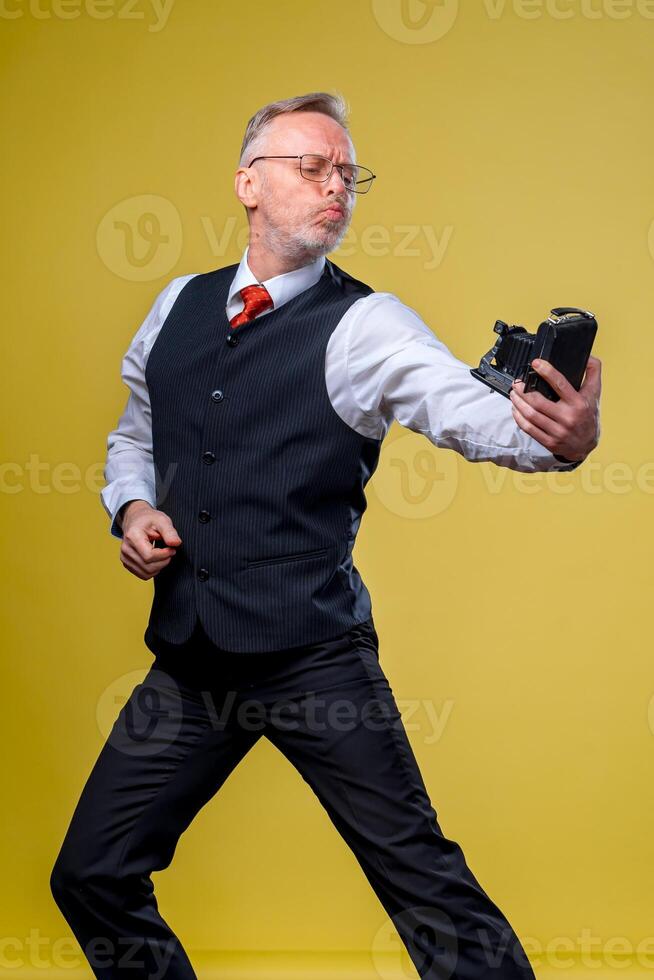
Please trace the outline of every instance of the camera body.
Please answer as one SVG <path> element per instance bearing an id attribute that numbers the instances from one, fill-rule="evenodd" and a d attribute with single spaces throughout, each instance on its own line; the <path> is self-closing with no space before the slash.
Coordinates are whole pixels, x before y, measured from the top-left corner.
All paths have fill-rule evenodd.
<path id="1" fill-rule="evenodd" d="M 510 325 L 498 319 L 493 329 L 500 336 L 492 349 L 482 357 L 478 368 L 471 368 L 471 374 L 490 388 L 509 398 L 513 380 L 524 380 L 524 391 L 538 391 L 550 400 L 558 402 L 559 396 L 546 381 L 530 366 L 533 359 L 538 358 L 546 360 L 565 376 L 576 390 L 580 388 L 597 329 L 596 317 L 588 311 L 572 307 L 561 307 L 552 309 L 549 317 L 540 324 L 536 333 L 530 333 L 521 325 Z"/>

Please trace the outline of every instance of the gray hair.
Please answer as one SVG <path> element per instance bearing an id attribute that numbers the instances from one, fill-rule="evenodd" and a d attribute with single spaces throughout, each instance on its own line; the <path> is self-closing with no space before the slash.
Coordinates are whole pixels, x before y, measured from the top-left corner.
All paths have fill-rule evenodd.
<path id="1" fill-rule="evenodd" d="M 246 160 L 256 154 L 264 141 L 265 129 L 272 119 L 281 114 L 299 111 L 321 112 L 329 116 L 342 126 L 348 132 L 348 107 L 343 97 L 338 93 L 333 95 L 326 92 L 315 92 L 300 96 L 293 97 L 268 104 L 257 111 L 248 122 L 241 148 L 238 166 L 246 166 Z"/>

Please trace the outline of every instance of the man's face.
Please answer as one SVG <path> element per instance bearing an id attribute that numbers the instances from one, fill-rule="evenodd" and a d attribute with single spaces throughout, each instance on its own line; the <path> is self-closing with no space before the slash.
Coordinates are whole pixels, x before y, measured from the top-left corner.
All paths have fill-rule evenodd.
<path id="1" fill-rule="evenodd" d="M 256 206 L 251 212 L 251 238 L 288 255 L 323 255 L 335 249 L 342 240 L 350 223 L 356 195 L 345 188 L 338 170 L 334 169 L 329 179 L 321 182 L 308 180 L 300 174 L 300 160 L 259 160 L 250 168 L 256 197 Z M 295 112 L 281 115 L 272 120 L 266 131 L 263 145 L 250 156 L 319 154 L 337 163 L 355 163 L 354 148 L 345 130 L 330 117 L 318 112 Z"/>

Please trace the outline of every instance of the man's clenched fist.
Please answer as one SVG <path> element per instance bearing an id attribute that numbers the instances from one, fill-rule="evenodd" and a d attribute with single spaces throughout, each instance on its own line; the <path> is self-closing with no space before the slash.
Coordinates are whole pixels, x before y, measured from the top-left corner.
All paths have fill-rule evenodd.
<path id="1" fill-rule="evenodd" d="M 123 506 L 119 519 L 123 532 L 120 554 L 121 561 L 128 570 L 141 579 L 146 580 L 152 578 L 168 564 L 176 553 L 176 549 L 182 542 L 167 514 L 153 508 L 146 500 L 132 500 Z M 163 539 L 167 547 L 155 547 L 154 542 L 159 539 Z"/>

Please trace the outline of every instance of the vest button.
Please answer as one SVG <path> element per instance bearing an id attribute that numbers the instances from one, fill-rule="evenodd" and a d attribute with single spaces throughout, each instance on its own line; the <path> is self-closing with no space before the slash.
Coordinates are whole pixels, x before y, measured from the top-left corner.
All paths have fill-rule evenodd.
<path id="1" fill-rule="evenodd" d="M 211 514 L 206 510 L 201 510 L 198 515 L 199 521 L 203 523 L 207 523 L 211 518 Z"/>
<path id="2" fill-rule="evenodd" d="M 210 465 L 216 461 L 216 457 L 214 453 L 210 451 L 205 451 L 202 455 L 202 460 L 205 464 Z"/>
<path id="3" fill-rule="evenodd" d="M 239 338 L 235 332 L 231 332 L 226 335 L 226 341 L 228 345 L 232 346 L 236 346 L 239 342 Z"/>
<path id="4" fill-rule="evenodd" d="M 197 576 L 200 581 L 206 581 L 209 577 L 209 571 L 205 568 L 200 568 L 197 572 Z"/>
<path id="5" fill-rule="evenodd" d="M 220 390 L 214 390 L 211 394 L 211 398 L 216 402 L 217 402 L 221 401 L 224 397 L 224 393 Z"/>

